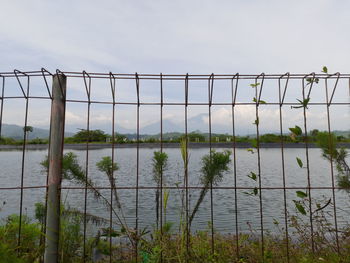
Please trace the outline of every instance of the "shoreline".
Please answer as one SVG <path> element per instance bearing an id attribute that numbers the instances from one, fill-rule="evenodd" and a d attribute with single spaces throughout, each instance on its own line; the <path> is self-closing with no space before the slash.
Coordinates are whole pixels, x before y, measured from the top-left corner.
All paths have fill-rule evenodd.
<path id="1" fill-rule="evenodd" d="M 141 148 L 160 148 L 161 144 L 159 143 L 126 143 L 124 144 L 114 144 L 114 148 L 137 148 L 138 145 L 140 149 Z M 112 144 L 104 143 L 89 143 L 88 146 L 89 150 L 109 148 L 112 148 Z M 87 144 L 65 144 L 63 149 L 76 150 L 87 150 Z M 231 142 L 222 142 L 218 143 L 216 142 L 211 144 L 211 148 L 226 148 L 230 149 L 234 148 L 234 144 Z M 29 144 L 25 146 L 27 150 L 44 150 L 48 149 L 48 144 Z M 201 148 L 210 148 L 210 143 L 207 142 L 203 143 L 190 142 L 188 148 L 192 149 Z M 0 145 L 0 150 L 23 150 L 23 145 Z M 306 143 L 284 143 L 283 146 L 285 148 L 306 148 Z M 260 148 L 281 148 L 281 143 L 260 143 Z M 246 142 L 237 142 L 235 145 L 236 148 L 242 148 L 244 149 L 253 148 L 250 143 Z M 180 148 L 180 143 L 163 143 L 162 146 L 164 148 Z M 350 148 L 350 143 L 339 143 L 338 147 Z M 321 148 L 313 143 L 309 143 L 307 148 Z"/>

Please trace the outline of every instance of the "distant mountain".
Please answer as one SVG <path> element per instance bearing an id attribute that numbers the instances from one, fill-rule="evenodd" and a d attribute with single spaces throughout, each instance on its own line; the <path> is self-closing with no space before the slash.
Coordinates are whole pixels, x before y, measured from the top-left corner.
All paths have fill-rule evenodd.
<path id="1" fill-rule="evenodd" d="M 163 133 L 172 132 L 182 132 L 184 131 L 184 127 L 181 125 L 179 125 L 169 120 L 163 120 Z M 160 121 L 146 126 L 140 129 L 140 133 L 145 134 L 156 134 L 160 133 Z"/>
<path id="2" fill-rule="evenodd" d="M 209 119 L 208 114 L 200 114 L 196 116 L 189 119 L 188 118 L 188 123 L 189 131 L 200 131 L 204 133 L 208 133 L 209 131 L 209 122 L 208 124 Z M 216 123 L 211 125 L 211 132 L 214 133 L 218 133 L 223 134 L 228 133 L 228 134 L 232 133 L 232 124 L 228 121 L 229 122 L 225 125 L 218 124 Z M 236 127 L 236 133 L 242 133 L 242 131 L 238 128 L 240 127 Z M 213 119 L 212 117 L 212 121 L 213 123 Z"/>
<path id="3" fill-rule="evenodd" d="M 187 124 L 188 132 L 197 131 L 195 130 L 205 133 L 209 132 L 208 114 L 203 113 L 187 119 Z M 182 133 L 185 131 L 185 118 L 173 120 L 174 119 L 163 119 L 163 133 L 173 132 L 177 132 Z M 154 122 L 148 125 L 140 126 L 140 134 L 155 135 L 160 133 L 160 121 L 158 117 Z M 212 133 L 232 133 L 232 124 L 228 121 L 227 123 L 219 124 L 212 117 Z M 90 124 L 90 129 L 99 129 L 104 131 L 110 134 L 112 133 L 112 124 L 113 123 L 109 122 L 95 124 L 93 123 Z M 122 134 L 127 134 L 131 135 L 136 133 L 136 129 L 137 123 L 135 122 L 132 128 L 125 128 L 115 123 L 115 132 Z M 86 125 L 66 124 L 65 131 L 70 131 L 75 133 L 79 131 L 79 129 L 86 129 Z M 246 126 L 236 126 L 236 134 L 243 135 L 250 131 Z M 250 127 L 251 130 L 255 127 Z"/>
<path id="4" fill-rule="evenodd" d="M 1 136 L 6 137 L 12 138 L 18 140 L 24 139 L 23 138 L 23 126 L 16 125 L 12 124 L 2 124 L 1 132 Z M 49 131 L 48 129 L 44 129 L 33 127 L 33 131 L 28 133 L 28 139 L 32 139 L 39 138 L 44 139 L 49 137 Z M 66 132 L 65 135 L 67 137 L 74 135 L 70 132 Z"/>
<path id="5" fill-rule="evenodd" d="M 206 134 L 209 130 L 209 125 L 207 121 L 208 117 L 208 114 L 200 114 L 193 117 L 187 119 L 187 124 L 188 132 L 199 131 Z M 163 133 L 172 132 L 178 132 L 183 133 L 185 130 L 185 121 L 183 118 L 182 123 L 178 124 L 170 120 L 163 120 Z M 144 127 L 140 130 L 140 134 L 156 134 L 160 133 L 160 121 L 152 124 Z M 226 125 L 212 124 L 212 133 L 232 133 L 232 125 Z M 243 130 L 238 128 L 240 127 L 236 128 L 236 133 L 240 134 L 245 132 Z"/>

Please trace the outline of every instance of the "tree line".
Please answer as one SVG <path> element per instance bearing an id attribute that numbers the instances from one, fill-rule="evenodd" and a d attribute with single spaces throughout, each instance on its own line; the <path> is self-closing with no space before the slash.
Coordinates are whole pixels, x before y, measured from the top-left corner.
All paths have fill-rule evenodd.
<path id="1" fill-rule="evenodd" d="M 92 130 L 80 129 L 77 133 L 70 137 L 65 137 L 65 143 L 70 144 L 91 142 L 89 143 L 111 143 L 114 139 L 114 143 L 122 144 L 125 143 L 155 143 L 161 141 L 167 143 L 178 143 L 186 137 L 185 133 L 174 132 L 154 135 L 139 135 L 139 141 L 136 134 L 125 134 L 115 133 L 114 136 L 110 135 L 99 129 Z M 256 141 L 257 137 L 252 135 L 240 136 L 234 136 L 227 134 L 212 133 L 210 137 L 208 133 L 202 133 L 198 131 L 194 131 L 187 134 L 188 141 L 200 143 L 209 142 L 209 136 L 212 142 L 227 142 L 248 143 L 253 145 Z M 282 141 L 288 143 L 300 143 L 307 141 L 313 143 L 317 142 L 317 137 L 320 131 L 316 129 L 309 131 L 308 135 L 302 134 L 293 137 L 289 134 L 283 134 L 282 136 L 278 134 L 270 133 L 263 134 L 259 136 L 259 143 L 279 143 Z M 48 144 L 48 139 L 38 138 L 29 140 L 27 134 L 32 131 L 31 125 L 22 129 L 26 134 L 26 142 L 29 144 Z M 23 140 L 17 140 L 13 138 L 5 137 L 0 137 L 0 144 L 5 145 L 19 145 L 23 144 Z M 350 142 L 350 132 L 347 136 L 341 135 L 335 136 L 337 142 L 343 142 L 345 143 Z"/>

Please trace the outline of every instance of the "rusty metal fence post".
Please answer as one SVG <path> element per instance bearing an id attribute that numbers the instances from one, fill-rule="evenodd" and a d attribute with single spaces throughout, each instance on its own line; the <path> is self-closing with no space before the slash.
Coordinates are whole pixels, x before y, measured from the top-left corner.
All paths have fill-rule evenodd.
<path id="1" fill-rule="evenodd" d="M 60 219 L 60 189 L 62 173 L 63 144 L 64 140 L 65 107 L 66 78 L 63 74 L 57 74 L 53 76 L 52 92 L 52 96 L 50 133 L 49 165 L 47 199 L 46 220 L 45 250 L 44 259 L 44 263 L 54 263 L 58 262 L 59 231 Z"/>

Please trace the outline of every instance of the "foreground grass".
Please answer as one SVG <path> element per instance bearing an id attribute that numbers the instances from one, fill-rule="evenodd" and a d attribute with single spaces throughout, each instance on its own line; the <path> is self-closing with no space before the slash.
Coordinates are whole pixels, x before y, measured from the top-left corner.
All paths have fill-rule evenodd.
<path id="1" fill-rule="evenodd" d="M 250 235 L 242 234 L 237 237 L 233 235 L 215 235 L 214 252 L 212 249 L 212 244 L 211 235 L 207 232 L 199 232 L 191 236 L 188 252 L 183 236 L 179 235 L 164 235 L 160 238 L 140 244 L 138 262 L 167 262 L 171 263 L 190 262 L 196 262 L 229 263 L 233 262 L 246 263 L 258 263 L 262 262 L 269 263 L 280 263 L 288 262 L 286 241 L 272 236 L 266 236 L 264 240 L 264 254 L 262 254 L 261 241 L 253 238 Z M 314 254 L 310 245 L 298 242 L 289 242 L 289 262 L 301 262 L 305 263 L 312 262 L 350 262 L 350 239 L 341 239 L 341 253 L 337 252 L 336 244 L 318 244 Z M 116 246 L 112 250 L 112 262 L 135 262 L 134 253 L 132 253 L 131 248 L 127 249 Z M 107 254 L 100 262 L 109 262 L 109 257 Z"/>
<path id="2" fill-rule="evenodd" d="M 241 263 L 282 263 L 286 262 L 297 263 L 330 262 L 328 263 L 350 262 L 350 228 L 342 229 L 338 234 L 339 253 L 334 231 L 323 224 L 319 227 L 315 223 L 314 236 L 314 247 L 313 249 L 308 225 L 299 224 L 300 219 L 296 217 L 289 222 L 294 226 L 290 230 L 287 249 L 287 240 L 282 228 L 280 235 L 265 234 L 263 244 L 257 232 L 236 235 L 224 234 L 214 234 L 214 247 L 212 247 L 212 236 L 210 231 L 199 231 L 190 235 L 188 244 L 186 232 L 174 233 L 171 229 L 170 224 L 166 224 L 162 231 L 156 230 L 138 239 L 138 253 L 137 262 L 148 263 L 166 262 L 173 263 L 191 262 L 228 263 L 234 262 Z M 41 231 L 42 227 L 40 223 L 31 221 L 25 216 L 22 222 L 22 233 L 21 244 L 18 245 L 17 238 L 19 223 L 18 216 L 12 215 L 0 227 L 0 263 L 15 262 L 22 263 L 41 262 L 44 251 L 44 247 L 41 241 L 43 236 Z M 135 249 L 129 242 L 117 243 L 114 238 L 110 247 L 109 236 L 101 237 L 90 237 L 86 242 L 85 255 L 85 262 L 111 262 L 120 262 L 131 263 L 136 262 Z M 64 222 L 61 229 L 60 240 L 60 262 L 83 262 L 83 240 L 81 220 L 76 218 Z"/>

